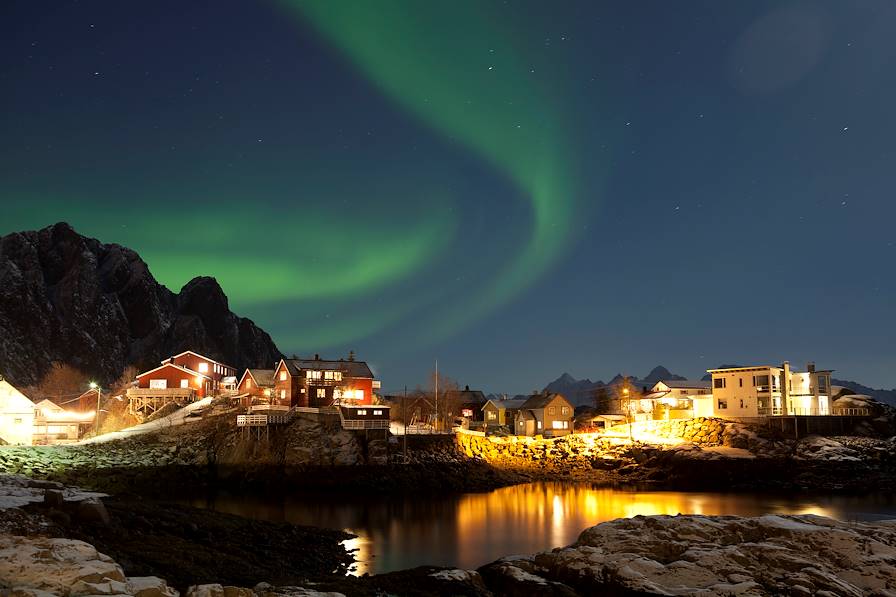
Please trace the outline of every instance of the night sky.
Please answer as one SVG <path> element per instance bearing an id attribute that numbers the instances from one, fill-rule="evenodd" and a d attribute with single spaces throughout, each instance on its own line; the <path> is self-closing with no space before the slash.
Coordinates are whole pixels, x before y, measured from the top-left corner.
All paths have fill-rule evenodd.
<path id="1" fill-rule="evenodd" d="M 81 233 L 136 249 L 159 280 L 175 291 L 197 274 L 217 277 L 238 313 L 265 327 L 285 353 L 345 356 L 351 348 L 375 367 L 387 392 L 424 383 L 436 357 L 442 372 L 473 388 L 513 393 L 537 389 L 561 373 L 607 379 L 617 372 L 643 375 L 657 363 L 692 378 L 721 363 L 762 364 L 815 362 L 839 376 L 877 387 L 896 387 L 896 202 L 896 3 L 889 0 L 854 2 L 340 2 L 41 2 L 30 0 L 0 5 L 0 234 L 68 221 Z"/>

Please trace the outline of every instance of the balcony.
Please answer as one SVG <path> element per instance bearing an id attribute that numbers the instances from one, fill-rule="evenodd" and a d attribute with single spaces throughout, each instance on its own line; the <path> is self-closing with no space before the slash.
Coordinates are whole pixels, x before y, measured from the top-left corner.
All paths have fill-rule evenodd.
<path id="1" fill-rule="evenodd" d="M 187 398 L 192 400 L 195 394 L 196 390 L 192 388 L 128 388 L 126 394 L 128 398 Z"/>

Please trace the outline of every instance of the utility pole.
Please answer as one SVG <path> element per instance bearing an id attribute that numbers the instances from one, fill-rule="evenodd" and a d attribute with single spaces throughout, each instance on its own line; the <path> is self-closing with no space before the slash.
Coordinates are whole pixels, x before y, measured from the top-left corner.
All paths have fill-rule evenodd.
<path id="1" fill-rule="evenodd" d="M 436 358 L 435 363 L 435 431 L 438 432 L 439 428 L 440 417 L 438 399 L 439 376 L 438 369 L 438 362 Z"/>
<path id="2" fill-rule="evenodd" d="M 95 435 L 99 435 L 99 425 L 100 409 L 101 391 L 101 387 L 95 382 L 90 382 L 90 388 L 96 390 L 97 394 L 97 402 L 95 418 Z"/>
<path id="3" fill-rule="evenodd" d="M 405 384 L 404 390 L 404 394 L 402 400 L 402 419 L 404 427 L 403 448 L 404 460 L 407 464 L 407 411 L 406 407 L 407 395 L 407 387 Z"/>

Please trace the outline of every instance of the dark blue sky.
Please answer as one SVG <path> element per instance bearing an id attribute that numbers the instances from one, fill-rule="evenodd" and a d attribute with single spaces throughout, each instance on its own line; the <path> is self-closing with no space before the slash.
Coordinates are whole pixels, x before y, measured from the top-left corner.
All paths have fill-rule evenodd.
<path id="1" fill-rule="evenodd" d="M 816 362 L 844 377 L 879 387 L 896 387 L 896 302 L 894 218 L 896 67 L 896 3 L 766 2 L 473 3 L 35 2 L 5 2 L 0 9 L 2 234 L 67 220 L 83 233 L 139 250 L 155 275 L 175 291 L 195 274 L 218 277 L 236 310 L 267 328 L 285 353 L 341 355 L 353 349 L 375 367 L 387 391 L 424 382 L 433 362 L 461 384 L 513 393 L 539 388 L 561 373 L 607 379 L 617 372 L 642 375 L 658 363 L 689 377 L 722 363 Z"/>

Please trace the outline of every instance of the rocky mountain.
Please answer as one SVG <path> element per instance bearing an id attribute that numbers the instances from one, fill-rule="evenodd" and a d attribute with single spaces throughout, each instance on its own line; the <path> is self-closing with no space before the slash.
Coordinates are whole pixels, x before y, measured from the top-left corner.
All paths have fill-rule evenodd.
<path id="1" fill-rule="evenodd" d="M 594 392 L 600 387 L 611 386 L 620 382 L 625 377 L 619 372 L 606 383 L 600 380 L 594 381 L 587 379 L 578 380 L 567 372 L 545 386 L 544 391 L 561 393 L 576 406 L 593 404 Z M 671 372 L 663 366 L 657 366 L 652 369 L 643 379 L 631 378 L 631 383 L 636 387 L 640 388 L 653 386 L 659 380 L 685 380 L 686 378 Z"/>
<path id="2" fill-rule="evenodd" d="M 548 392 L 563 394 L 573 405 L 581 405 L 593 403 L 593 392 L 598 387 L 604 385 L 602 381 L 593 382 L 589 379 L 578 380 L 569 374 L 565 373 L 545 386 L 544 390 Z"/>
<path id="3" fill-rule="evenodd" d="M 648 385 L 653 385 L 660 381 L 669 381 L 686 380 L 687 378 L 670 372 L 669 370 L 662 366 L 657 366 L 641 381 Z"/>
<path id="4" fill-rule="evenodd" d="M 157 282 L 140 256 L 130 249 L 81 236 L 65 222 L 41 230 L 9 234 L 0 238 L 0 373 L 19 386 L 37 383 L 54 362 L 62 362 L 75 367 L 105 383 L 115 380 L 129 364 L 142 369 L 157 365 L 163 358 L 191 349 L 239 368 L 269 366 L 282 356 L 270 336 L 248 319 L 239 317 L 229 310 L 228 299 L 214 278 L 200 277 L 191 280 L 177 295 Z"/>

